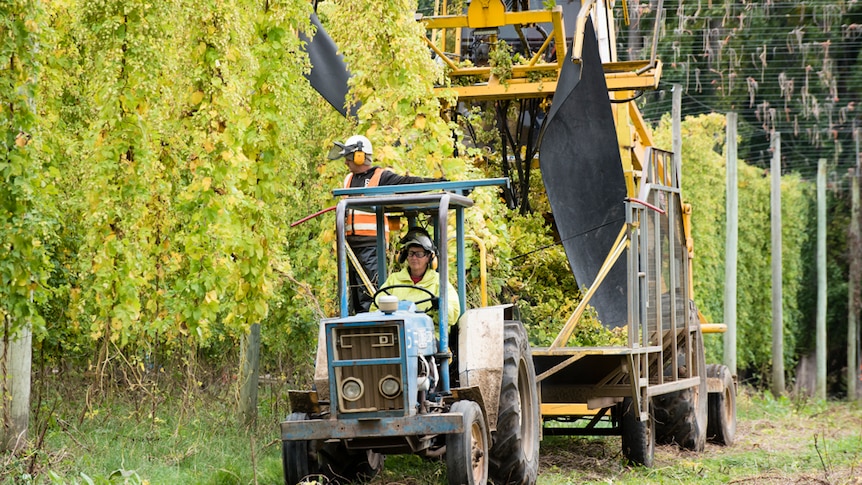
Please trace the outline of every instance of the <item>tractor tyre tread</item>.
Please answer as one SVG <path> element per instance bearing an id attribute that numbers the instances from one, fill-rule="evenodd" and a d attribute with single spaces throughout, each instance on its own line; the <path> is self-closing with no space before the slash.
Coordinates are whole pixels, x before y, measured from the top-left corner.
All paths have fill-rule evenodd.
<path id="1" fill-rule="evenodd" d="M 318 474 L 317 459 L 312 450 L 311 442 L 307 441 L 282 441 L 282 460 L 284 479 L 285 485 L 295 485 L 305 480 L 308 476 Z M 309 419 L 306 413 L 291 413 L 286 419 L 286 421 L 297 421 Z"/>
<path id="2" fill-rule="evenodd" d="M 384 456 L 378 453 L 368 450 L 348 450 L 341 441 L 325 443 L 318 453 L 320 458 L 321 466 L 321 471 L 327 478 L 329 484 L 343 484 L 355 482 L 364 482 L 369 481 L 375 477 L 383 470 Z"/>
<path id="3" fill-rule="evenodd" d="M 708 421 L 707 382 L 707 372 L 702 341 L 702 334 L 698 331 L 692 336 L 696 373 L 700 380 L 698 386 L 653 397 L 653 404 L 655 423 L 655 439 L 658 444 L 676 444 L 684 449 L 700 452 L 704 450 L 706 441 Z"/>
<path id="4" fill-rule="evenodd" d="M 538 398 L 534 366 L 527 335 L 522 323 L 518 321 L 506 321 L 504 333 L 504 359 L 495 438 L 490 453 L 490 473 L 492 481 L 497 484 L 507 484 L 532 485 L 537 481 L 539 458 L 539 430 L 540 424 Z"/>

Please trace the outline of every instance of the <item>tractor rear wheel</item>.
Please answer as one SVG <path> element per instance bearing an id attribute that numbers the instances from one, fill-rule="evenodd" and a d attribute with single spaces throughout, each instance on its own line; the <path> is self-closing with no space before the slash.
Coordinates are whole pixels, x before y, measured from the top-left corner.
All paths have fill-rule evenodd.
<path id="1" fill-rule="evenodd" d="M 493 482 L 499 484 L 520 484 L 531 485 L 536 482 L 538 473 L 539 437 L 540 417 L 534 366 L 526 332 L 521 321 L 510 321 L 505 323 L 504 336 L 504 361 L 497 419 L 497 428 L 493 446 L 490 451 L 490 474 Z"/>
<path id="2" fill-rule="evenodd" d="M 707 397 L 708 391 L 705 358 L 701 337 L 701 333 L 697 331 L 691 335 L 692 346 L 694 351 L 692 356 L 694 369 L 699 380 L 697 386 L 655 397 L 652 402 L 655 411 L 656 433 L 656 442 L 663 444 L 674 443 L 683 448 L 697 452 L 703 451 L 706 441 L 708 416 Z M 685 351 L 685 346 L 681 346 L 681 350 Z"/>
<path id="3" fill-rule="evenodd" d="M 727 366 L 716 364 L 710 364 L 707 368 L 707 377 L 712 378 L 718 378 L 722 385 L 721 392 L 709 393 L 708 404 L 709 414 L 707 432 L 708 439 L 712 442 L 730 447 L 735 440 L 736 424 L 736 391 L 730 371 Z"/>
<path id="4" fill-rule="evenodd" d="M 655 447 L 655 425 L 652 410 L 646 410 L 649 416 L 646 421 L 640 421 L 634 409 L 634 404 L 632 398 L 626 397 L 618 406 L 622 439 L 622 449 L 624 457 L 633 464 L 648 467 L 653 467 Z"/>
<path id="5" fill-rule="evenodd" d="M 465 429 L 462 433 L 449 434 L 446 438 L 446 453 L 447 475 L 449 484 L 480 485 L 488 482 L 488 449 L 489 437 L 484 416 L 479 405 L 472 401 L 456 401 L 451 407 L 451 413 L 462 413 Z"/>
<path id="6" fill-rule="evenodd" d="M 320 458 L 322 472 L 328 479 L 330 484 L 341 484 L 361 481 L 369 481 L 382 471 L 384 463 L 384 455 L 368 450 L 348 450 L 342 441 L 325 443 L 318 453 Z"/>
<path id="7" fill-rule="evenodd" d="M 317 465 L 317 460 L 312 451 L 311 442 L 307 441 L 282 441 L 282 459 L 285 485 L 295 485 L 301 482 L 310 475 L 316 474 L 318 470 Z M 306 413 L 292 413 L 286 419 L 286 421 L 297 421 L 309 419 Z"/>

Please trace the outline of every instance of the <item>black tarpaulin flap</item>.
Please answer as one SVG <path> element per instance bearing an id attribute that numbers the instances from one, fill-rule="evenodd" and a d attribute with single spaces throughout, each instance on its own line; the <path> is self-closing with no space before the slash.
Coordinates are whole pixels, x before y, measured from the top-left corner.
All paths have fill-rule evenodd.
<path id="1" fill-rule="evenodd" d="M 541 172 L 556 224 L 577 283 L 582 286 L 591 285 L 625 222 L 624 200 L 627 195 L 613 115 L 592 20 L 587 20 L 581 64 L 574 64 L 569 57 L 564 64 L 542 136 L 539 153 Z M 626 256 L 621 256 L 590 301 L 604 326 L 611 329 L 627 324 Z"/>
<path id="2" fill-rule="evenodd" d="M 337 110 L 346 117 L 345 101 L 348 91 L 348 81 L 350 74 L 342 56 L 337 52 L 337 46 L 321 25 L 317 15 L 313 13 L 310 20 L 317 30 L 310 41 L 302 32 L 299 37 L 306 42 L 306 47 L 312 69 L 306 76 L 313 88 L 317 91 Z M 355 116 L 358 106 L 353 106 L 349 115 Z"/>

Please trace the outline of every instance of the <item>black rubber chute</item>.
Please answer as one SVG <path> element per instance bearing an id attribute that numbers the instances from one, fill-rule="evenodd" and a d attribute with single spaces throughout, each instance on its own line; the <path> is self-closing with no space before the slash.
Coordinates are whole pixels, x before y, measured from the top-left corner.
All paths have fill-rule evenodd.
<path id="1" fill-rule="evenodd" d="M 304 33 L 300 33 L 300 38 L 306 42 L 306 48 L 312 68 L 306 76 L 313 88 L 321 94 L 337 111 L 346 116 L 345 102 L 348 91 L 348 81 L 350 74 L 342 56 L 338 53 L 336 45 L 321 24 L 316 14 L 312 13 L 311 21 L 317 30 L 310 42 Z M 355 117 L 358 106 L 353 105 L 349 114 Z"/>
<path id="2" fill-rule="evenodd" d="M 541 172 L 555 221 L 576 281 L 581 287 L 592 285 L 602 264 L 613 248 L 613 244 L 625 222 L 624 200 L 627 195 L 613 116 L 593 24 L 589 19 L 586 25 L 581 63 L 576 64 L 567 56 L 541 138 L 539 153 Z M 625 252 L 617 261 L 590 301 L 605 328 L 616 328 L 627 324 L 626 256 Z"/>

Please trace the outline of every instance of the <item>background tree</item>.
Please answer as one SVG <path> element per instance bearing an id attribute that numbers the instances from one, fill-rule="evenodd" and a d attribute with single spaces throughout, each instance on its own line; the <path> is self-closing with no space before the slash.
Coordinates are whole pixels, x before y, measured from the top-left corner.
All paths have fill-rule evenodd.
<path id="1" fill-rule="evenodd" d="M 786 171 L 798 171 L 813 178 L 818 158 L 826 157 L 833 164 L 830 169 L 845 173 L 847 166 L 855 166 L 851 128 L 853 119 L 859 119 L 858 105 L 862 99 L 862 79 L 859 68 L 862 50 L 862 6 L 855 2 L 830 2 L 822 0 L 763 2 L 736 2 L 729 0 L 717 2 L 664 2 L 665 12 L 656 12 L 658 1 L 643 0 L 630 3 L 635 25 L 651 25 L 657 15 L 662 14 L 662 34 L 657 53 L 664 64 L 661 89 L 644 100 L 645 117 L 654 119 L 670 110 L 669 85 L 681 83 L 685 92 L 684 115 L 735 110 L 740 116 L 740 133 L 747 142 L 740 146 L 740 157 L 766 169 L 771 161 L 769 135 L 773 130 L 781 132 L 783 166 Z M 630 37 L 621 41 L 620 51 L 633 56 L 643 55 L 642 48 L 651 48 L 649 39 L 634 28 Z"/>

